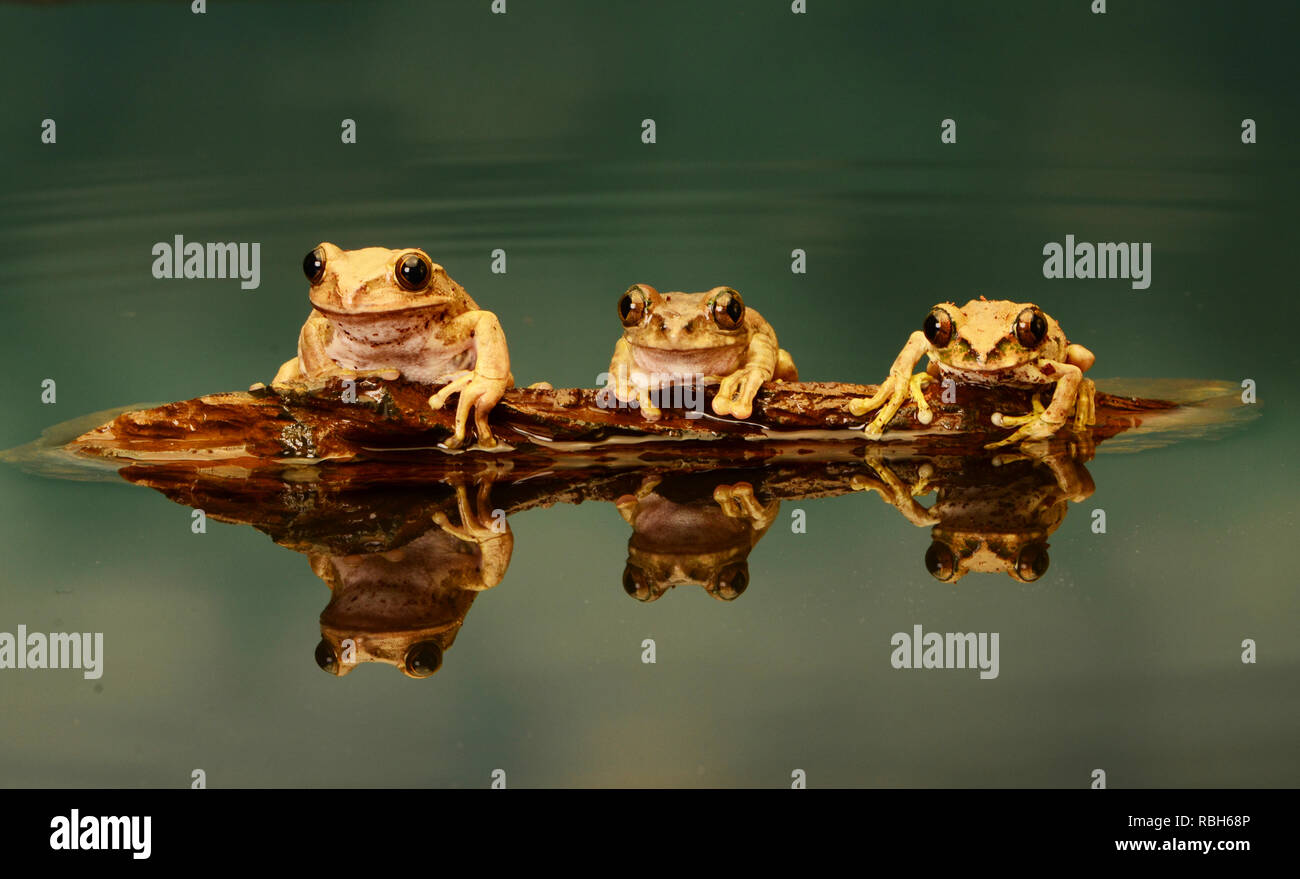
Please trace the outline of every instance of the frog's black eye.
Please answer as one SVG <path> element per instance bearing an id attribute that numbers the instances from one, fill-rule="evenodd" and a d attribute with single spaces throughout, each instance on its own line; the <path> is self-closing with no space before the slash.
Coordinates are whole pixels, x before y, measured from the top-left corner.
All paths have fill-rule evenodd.
<path id="1" fill-rule="evenodd" d="M 944 348 L 951 342 L 953 331 L 953 321 L 946 309 L 935 307 L 927 316 L 923 322 L 923 333 L 928 341 L 937 348 Z"/>
<path id="2" fill-rule="evenodd" d="M 622 584 L 625 591 L 628 595 L 640 601 L 647 602 L 653 601 L 660 597 L 660 593 L 656 592 L 650 579 L 646 572 L 634 564 L 627 564 L 623 573 Z"/>
<path id="3" fill-rule="evenodd" d="M 1030 307 L 1021 311 L 1017 318 L 1015 329 L 1017 339 L 1022 346 L 1029 349 L 1035 348 L 1042 344 L 1047 335 L 1048 329 L 1047 319 L 1041 310 L 1035 307 Z"/>
<path id="4" fill-rule="evenodd" d="M 950 547 L 938 541 L 934 541 L 928 549 L 925 555 L 925 567 L 932 577 L 940 581 L 947 581 L 952 579 L 957 569 L 956 557 Z"/>
<path id="5" fill-rule="evenodd" d="M 747 562 L 738 562 L 723 568 L 719 573 L 713 593 L 716 598 L 727 601 L 734 600 L 744 592 L 749 584 L 749 571 Z"/>
<path id="6" fill-rule="evenodd" d="M 338 660 L 332 645 L 323 637 L 316 647 L 314 657 L 317 664 L 321 669 L 331 674 L 337 675 L 338 671 Z"/>
<path id="7" fill-rule="evenodd" d="M 723 330 L 735 330 L 742 325 L 745 315 L 745 305 L 739 293 L 732 288 L 725 288 L 712 299 L 710 310 L 711 317 L 717 326 Z"/>
<path id="8" fill-rule="evenodd" d="M 432 273 L 432 268 L 426 259 L 421 255 L 413 253 L 400 258 L 395 265 L 395 275 L 400 287 L 413 292 L 423 290 L 427 285 Z"/>
<path id="9" fill-rule="evenodd" d="M 626 327 L 634 327 L 640 324 L 646 313 L 647 305 L 645 296 L 639 285 L 634 285 L 625 292 L 618 302 L 618 310 L 621 322 Z"/>
<path id="10" fill-rule="evenodd" d="M 1022 548 L 1016 557 L 1014 578 L 1027 582 L 1033 582 L 1042 577 L 1048 569 L 1050 562 L 1046 543 L 1034 543 Z"/>
<path id="11" fill-rule="evenodd" d="M 404 661 L 404 670 L 410 677 L 421 678 L 431 676 L 438 670 L 442 662 L 443 652 L 440 644 L 432 639 L 414 644 L 407 650 Z"/>
<path id="12" fill-rule="evenodd" d="M 304 274 L 312 285 L 319 283 L 323 279 L 326 265 L 325 253 L 322 247 L 318 246 L 307 254 L 304 258 L 303 263 Z"/>

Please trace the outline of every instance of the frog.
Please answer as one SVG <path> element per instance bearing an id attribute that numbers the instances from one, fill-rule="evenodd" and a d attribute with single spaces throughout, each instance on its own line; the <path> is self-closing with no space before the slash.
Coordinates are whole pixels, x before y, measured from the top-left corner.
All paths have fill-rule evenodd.
<path id="1" fill-rule="evenodd" d="M 872 474 L 854 474 L 849 483 L 854 490 L 876 491 L 917 527 L 932 527 L 931 542 L 924 555 L 924 567 L 934 579 L 952 585 L 970 572 L 990 573 L 1003 572 L 1021 584 L 1041 580 L 1050 565 L 1048 537 L 1063 523 L 1069 503 L 1081 503 L 1095 493 L 1095 484 L 1085 465 L 1093 451 L 1088 444 L 1066 443 L 1064 447 L 1029 444 L 1014 452 L 1003 451 L 994 455 L 909 458 L 891 461 L 880 455 L 866 455 Z M 928 509 L 914 499 L 935 492 L 935 502 Z"/>
<path id="2" fill-rule="evenodd" d="M 496 445 L 487 416 L 513 382 L 505 335 L 497 316 L 483 309 L 421 248 L 389 249 L 375 246 L 348 251 L 324 241 L 305 255 L 302 268 L 310 284 L 309 296 L 313 309 L 300 332 L 297 356 L 282 364 L 271 384 L 274 389 L 336 377 L 354 379 L 366 376 L 443 386 L 427 400 L 431 409 L 441 409 L 452 395 L 459 394 L 453 433 L 443 445 L 454 450 L 466 445 L 469 415 L 473 412 L 478 446 L 490 449 Z"/>
<path id="3" fill-rule="evenodd" d="M 932 307 L 920 330 L 913 332 L 874 395 L 851 400 L 847 408 L 855 417 L 879 410 L 863 430 L 869 439 L 879 439 L 907 396 L 916 401 L 918 422 L 929 424 L 934 417 L 922 391 L 935 379 L 950 378 L 959 383 L 990 386 L 1001 385 L 1042 389 L 1055 385 L 1049 404 L 1044 405 L 1035 392 L 1030 413 L 1013 415 L 996 412 L 991 416 L 994 426 L 1016 428 L 1010 435 L 985 445 L 987 449 L 1054 437 L 1073 411 L 1076 431 L 1083 431 L 1095 422 L 1095 383 L 1082 375 L 1095 363 L 1095 355 L 1085 347 L 1068 341 L 1058 322 L 1035 304 L 981 298 L 959 307 L 949 301 Z M 912 374 L 921 357 L 927 355 L 931 359 L 925 372 Z"/>
<path id="4" fill-rule="evenodd" d="M 324 671 L 341 678 L 363 662 L 377 662 L 395 666 L 408 678 L 429 678 L 441 668 L 445 652 L 451 648 L 477 595 L 501 583 L 511 560 L 514 540 L 508 524 L 491 503 L 489 480 L 479 483 L 475 499 L 471 499 L 466 479 L 451 479 L 461 524 L 455 524 L 443 511 L 436 512 L 424 533 L 400 545 L 381 547 L 379 551 L 341 553 L 327 548 L 313 548 L 306 552 L 312 571 L 330 587 L 331 597 L 320 617 L 321 639 L 315 650 L 315 662 Z"/>
<path id="5" fill-rule="evenodd" d="M 662 413 L 651 393 L 698 376 L 721 382 L 711 404 L 714 414 L 742 419 L 751 417 L 754 398 L 764 381 L 797 382 L 799 373 L 790 354 L 779 346 L 774 329 L 756 310 L 747 307 L 739 291 L 724 285 L 699 293 L 662 292 L 643 282 L 628 288 L 618 301 L 618 314 L 624 330 L 611 359 L 606 390 L 623 403 L 636 403 L 646 421 L 657 421 Z"/>
<path id="6" fill-rule="evenodd" d="M 748 587 L 750 580 L 748 555 L 779 515 L 780 501 L 759 502 L 752 483 L 744 481 L 729 482 L 715 474 L 676 474 L 668 476 L 646 475 L 634 492 L 620 496 L 614 504 L 633 531 L 628 543 L 628 556 L 621 583 L 626 594 L 644 603 L 653 602 L 678 585 L 699 583 L 711 597 L 724 602 L 735 601 Z"/>

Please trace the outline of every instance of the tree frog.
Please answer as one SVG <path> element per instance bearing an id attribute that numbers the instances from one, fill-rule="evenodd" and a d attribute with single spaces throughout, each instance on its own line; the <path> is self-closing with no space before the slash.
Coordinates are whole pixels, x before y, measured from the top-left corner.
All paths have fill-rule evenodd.
<path id="1" fill-rule="evenodd" d="M 434 674 L 442 664 L 444 652 L 450 649 L 477 594 L 500 583 L 507 571 L 513 550 L 513 535 L 503 516 L 495 517 L 490 495 L 491 481 L 479 482 L 476 499 L 471 501 L 465 479 L 453 480 L 461 524 L 455 526 L 444 512 L 433 514 L 433 526 L 418 538 L 380 553 L 342 554 L 318 550 L 307 551 L 312 570 L 331 588 L 331 599 L 319 618 L 322 636 L 314 654 L 319 667 L 341 677 L 363 662 L 382 662 L 399 668 L 407 677 L 422 678 Z"/>
<path id="2" fill-rule="evenodd" d="M 1082 430 L 1095 422 L 1095 384 L 1082 374 L 1092 366 L 1096 357 L 1084 346 L 1069 343 L 1058 322 L 1033 304 L 981 298 L 959 307 L 952 303 L 937 304 L 926 317 L 921 330 L 913 332 L 874 396 L 852 400 L 848 408 L 855 417 L 880 409 L 865 429 L 866 437 L 878 440 L 908 394 L 917 403 L 917 419 L 926 425 L 934 418 L 922 391 L 933 379 L 950 378 L 959 383 L 1043 388 L 1056 385 L 1050 403 L 1044 408 L 1035 395 L 1032 412 L 1024 415 L 994 414 L 992 420 L 996 426 L 1018 428 L 1006 438 L 986 445 L 989 449 L 1026 440 L 1050 438 L 1061 428 L 1073 410 L 1076 429 Z M 926 372 L 911 375 L 922 355 L 931 358 Z"/>
<path id="3" fill-rule="evenodd" d="M 495 314 L 480 309 L 460 285 L 418 248 L 395 250 L 377 247 L 346 251 L 326 241 L 308 253 L 302 266 L 310 284 L 309 298 L 314 308 L 299 334 L 298 355 L 281 366 L 272 384 L 278 386 L 335 377 L 377 376 L 391 381 L 400 377 L 423 384 L 447 383 L 427 401 L 432 408 L 441 408 L 452 394 L 459 394 L 454 433 L 444 444 L 453 449 L 464 445 L 469 414 L 474 412 L 478 444 L 487 447 L 495 446 L 487 416 L 513 382 L 504 332 Z"/>
<path id="4" fill-rule="evenodd" d="M 679 584 L 698 583 L 717 600 L 732 601 L 745 591 L 749 583 L 748 555 L 779 515 L 780 501 L 760 502 L 749 482 L 724 483 L 708 474 L 676 474 L 668 477 L 646 476 L 636 493 L 622 496 L 614 502 L 621 516 L 633 527 L 622 583 L 627 594 L 643 602 L 654 601 Z"/>
<path id="5" fill-rule="evenodd" d="M 925 555 L 925 568 L 935 579 L 952 584 L 969 572 L 1004 572 L 1019 582 L 1032 582 L 1042 577 L 1049 567 L 1048 538 L 1062 524 L 1069 502 L 1080 503 L 1095 493 L 1095 485 L 1082 459 L 1091 454 L 1087 447 L 1047 448 L 1021 446 L 1032 454 L 1000 453 L 991 457 L 913 458 L 900 461 L 902 473 L 895 473 L 890 463 L 879 456 L 866 455 L 875 477 L 855 473 L 850 482 L 854 489 L 876 491 L 916 526 L 933 526 L 932 541 Z M 914 499 L 934 491 L 936 501 L 927 509 Z"/>
<path id="6" fill-rule="evenodd" d="M 789 353 L 779 348 L 775 332 L 756 310 L 747 308 L 739 292 L 725 285 L 700 293 L 661 292 L 646 284 L 635 284 L 618 301 L 618 314 L 625 329 L 610 364 L 607 388 L 622 402 L 636 401 L 646 420 L 656 421 L 662 413 L 650 394 L 675 384 L 686 384 L 695 376 L 722 381 L 711 405 L 715 414 L 745 419 L 751 415 L 754 396 L 764 381 L 798 381 L 798 372 Z"/>

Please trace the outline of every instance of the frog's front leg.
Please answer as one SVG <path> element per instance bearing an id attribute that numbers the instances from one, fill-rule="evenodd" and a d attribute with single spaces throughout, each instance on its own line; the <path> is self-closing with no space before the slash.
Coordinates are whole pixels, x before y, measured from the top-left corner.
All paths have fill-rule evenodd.
<path id="1" fill-rule="evenodd" d="M 994 448 L 1034 439 L 1045 439 L 1054 436 L 1065 423 L 1070 412 L 1076 404 L 1082 379 L 1082 369 L 1071 364 L 1043 359 L 1037 362 L 1037 367 L 1046 375 L 1056 377 L 1056 386 L 1051 402 L 1046 408 L 1027 417 L 1018 429 L 1002 440 L 987 444 L 984 448 Z M 1009 418 L 994 412 L 993 424 L 1011 423 Z"/>
<path id="2" fill-rule="evenodd" d="M 361 370 L 344 367 L 332 359 L 326 352 L 334 331 L 328 319 L 314 309 L 300 332 L 297 357 L 285 362 L 280 368 L 272 382 L 272 387 L 284 387 L 288 385 L 322 381 L 332 378 L 357 379 L 367 377 L 375 377 L 387 380 L 397 380 L 401 374 L 400 369 L 393 367 L 383 367 Z"/>
<path id="3" fill-rule="evenodd" d="M 868 455 L 869 464 L 879 478 L 872 478 L 863 474 L 856 474 L 851 477 L 850 486 L 854 491 L 875 491 L 887 502 L 893 506 L 910 522 L 919 527 L 927 527 L 939 524 L 941 520 L 937 514 L 915 501 L 915 495 L 928 493 L 927 478 L 922 476 L 916 485 L 908 486 L 899 478 L 881 457 Z"/>
<path id="4" fill-rule="evenodd" d="M 474 414 L 478 444 L 487 448 L 497 445 L 488 421 L 490 412 L 513 382 L 504 332 L 496 316 L 488 311 L 469 311 L 453 320 L 446 331 L 454 337 L 463 334 L 470 336 L 475 350 L 475 365 L 473 370 L 458 375 L 429 399 L 429 405 L 435 409 L 441 408 L 452 394 L 459 394 L 453 434 L 444 444 L 450 448 L 459 448 L 465 443 L 467 421 L 472 410 Z"/>
<path id="5" fill-rule="evenodd" d="M 721 485 L 716 487 L 713 493 L 713 498 L 727 517 L 749 519 L 755 530 L 764 531 L 771 526 L 779 512 L 781 502 L 774 500 L 763 506 L 756 498 L 752 484 L 744 481 L 730 485 Z"/>
<path id="6" fill-rule="evenodd" d="M 661 417 L 661 410 L 653 403 L 646 380 L 635 381 L 633 376 L 638 374 L 638 368 L 635 362 L 632 348 L 626 339 L 620 339 L 616 344 L 614 353 L 610 364 L 606 388 L 607 393 L 612 393 L 616 400 L 625 403 L 636 401 L 645 419 L 649 421 L 656 421 Z"/>
<path id="7" fill-rule="evenodd" d="M 917 364 L 929 349 L 929 342 L 921 331 L 915 331 L 910 337 L 891 367 L 889 376 L 879 387 L 875 395 L 869 398 L 858 398 L 850 401 L 848 408 L 852 415 L 860 416 L 879 408 L 877 415 L 863 430 L 868 439 L 879 439 L 887 426 L 910 393 L 918 406 L 918 411 L 929 411 L 921 394 L 921 382 L 910 381 L 912 374 Z"/>
<path id="8" fill-rule="evenodd" d="M 751 416 L 753 399 L 763 383 L 773 378 L 778 366 L 780 352 L 774 332 L 767 326 L 755 330 L 751 336 L 744 365 L 738 370 L 723 378 L 719 389 L 712 402 L 713 411 L 720 416 L 732 416 L 739 419 L 746 419 Z M 793 370 L 793 361 L 789 360 L 789 368 Z"/>
<path id="9" fill-rule="evenodd" d="M 435 513 L 432 519 L 441 529 L 465 542 L 474 544 L 480 549 L 481 559 L 482 589 L 490 588 L 501 581 L 509 564 L 513 548 L 513 536 L 502 510 L 500 516 L 492 506 L 490 497 L 492 482 L 484 479 L 477 487 L 476 500 L 472 507 L 464 478 L 452 478 L 456 493 L 458 514 L 462 524 L 454 526 L 444 512 Z"/>

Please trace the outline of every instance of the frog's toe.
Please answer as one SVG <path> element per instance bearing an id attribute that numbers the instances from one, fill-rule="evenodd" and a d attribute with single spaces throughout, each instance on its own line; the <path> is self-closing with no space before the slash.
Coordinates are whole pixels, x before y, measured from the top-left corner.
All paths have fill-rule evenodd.
<path id="1" fill-rule="evenodd" d="M 1027 441 L 1051 439 L 1065 423 L 1050 422 L 1037 415 L 1021 425 L 1018 429 L 1004 439 L 984 445 L 986 449 L 997 448 L 1013 444 L 1023 443 Z"/>
<path id="2" fill-rule="evenodd" d="M 870 401 L 866 398 L 851 399 L 848 405 L 849 412 L 856 417 L 860 417 L 871 411 L 866 404 Z"/>

